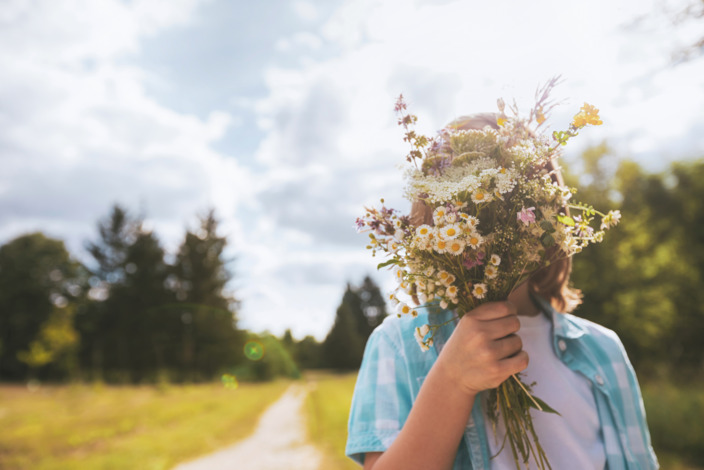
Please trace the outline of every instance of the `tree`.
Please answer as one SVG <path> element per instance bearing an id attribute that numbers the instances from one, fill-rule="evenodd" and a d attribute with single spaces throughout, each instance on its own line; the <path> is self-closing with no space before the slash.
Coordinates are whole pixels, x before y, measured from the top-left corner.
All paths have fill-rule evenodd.
<path id="1" fill-rule="evenodd" d="M 234 309 L 237 305 L 236 299 L 226 292 L 226 286 L 231 277 L 226 265 L 224 253 L 227 243 L 226 237 L 218 235 L 218 222 L 212 209 L 199 219 L 199 228 L 195 231 L 187 231 L 178 252 L 173 270 L 173 283 L 176 297 L 180 302 L 182 324 L 176 337 L 180 338 L 182 365 L 192 376 L 194 369 L 211 376 L 224 367 L 235 365 L 241 359 L 241 349 L 243 342 L 243 334 L 236 328 L 236 317 Z"/>
<path id="2" fill-rule="evenodd" d="M 599 207 L 620 209 L 623 216 L 620 226 L 608 233 L 605 242 L 587 249 L 575 258 L 572 282 L 584 292 L 584 303 L 576 313 L 615 330 L 621 338 L 638 372 L 643 375 L 670 374 L 673 369 L 683 374 L 704 367 L 704 347 L 700 337 L 704 327 L 704 292 L 700 289 L 704 278 L 704 239 L 701 229 L 704 223 L 704 162 L 676 163 L 669 171 L 657 174 L 647 174 L 634 162 L 622 161 L 614 173 L 604 172 L 602 161 L 608 154 L 605 146 L 585 152 L 585 172 L 590 176 L 588 184 L 582 184 L 576 196 Z"/>
<path id="3" fill-rule="evenodd" d="M 71 259 L 62 241 L 50 238 L 40 233 L 32 233 L 15 238 L 0 248 L 0 342 L 2 346 L 0 353 L 0 376 L 6 379 L 23 379 L 29 371 L 28 364 L 37 369 L 53 361 L 56 357 L 47 343 L 47 337 L 52 338 L 51 331 L 61 310 L 70 307 L 82 293 L 82 287 L 85 277 L 80 264 Z"/>
<path id="4" fill-rule="evenodd" d="M 360 366 L 364 348 L 364 340 L 358 331 L 359 329 L 357 319 L 353 311 L 354 304 L 349 301 L 352 296 L 348 295 L 351 291 L 348 285 L 348 289 L 342 303 L 337 309 L 335 321 L 322 346 L 325 362 L 328 367 L 341 370 L 350 370 L 358 368 Z"/>
<path id="5" fill-rule="evenodd" d="M 366 344 L 366 340 L 374 329 L 379 325 L 387 315 L 385 298 L 381 293 L 380 289 L 370 276 L 366 276 L 358 290 L 358 294 L 361 300 L 361 307 L 364 317 L 360 322 L 360 333 L 363 337 Z"/>
<path id="6" fill-rule="evenodd" d="M 83 330 L 91 330 L 91 341 L 85 346 L 91 350 L 87 355 L 95 360 L 94 367 L 107 373 L 110 379 L 121 381 L 140 380 L 150 377 L 167 365 L 167 354 L 165 345 L 168 341 L 168 324 L 174 316 L 169 307 L 174 303 L 174 297 L 167 285 L 169 269 L 164 260 L 164 251 L 154 233 L 145 229 L 141 220 L 131 216 L 121 207 L 115 204 L 109 216 L 98 224 L 99 240 L 88 244 L 88 250 L 97 263 L 93 273 L 96 286 L 98 304 L 87 311 L 94 318 L 83 318 Z"/>
<path id="7" fill-rule="evenodd" d="M 367 339 L 376 326 L 380 324 L 386 316 L 386 305 L 378 287 L 368 275 L 359 287 L 354 287 L 348 284 L 337 312 L 335 321 L 331 330 L 322 346 L 325 362 L 327 366 L 339 369 L 354 369 L 360 365 Z"/>

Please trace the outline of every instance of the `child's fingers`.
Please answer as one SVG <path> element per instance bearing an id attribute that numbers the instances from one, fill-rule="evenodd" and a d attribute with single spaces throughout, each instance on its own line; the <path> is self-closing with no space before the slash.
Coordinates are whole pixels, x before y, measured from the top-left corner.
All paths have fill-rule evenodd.
<path id="1" fill-rule="evenodd" d="M 517 314 L 516 306 L 509 302 L 490 302 L 485 304 L 484 304 L 469 312 L 462 318 L 470 318 L 474 320 L 479 320 L 483 321 L 492 320 L 503 317 Z"/>
<path id="2" fill-rule="evenodd" d="M 529 361 L 529 357 L 526 352 L 522 350 L 515 355 L 507 358 L 500 361 L 501 367 L 506 377 L 520 372 L 524 370 L 528 365 Z"/>
<path id="3" fill-rule="evenodd" d="M 522 347 L 522 340 L 518 335 L 512 334 L 498 340 L 494 341 L 493 346 L 494 352 L 493 350 L 494 357 L 498 360 L 505 359 L 515 355 L 521 351 Z"/>

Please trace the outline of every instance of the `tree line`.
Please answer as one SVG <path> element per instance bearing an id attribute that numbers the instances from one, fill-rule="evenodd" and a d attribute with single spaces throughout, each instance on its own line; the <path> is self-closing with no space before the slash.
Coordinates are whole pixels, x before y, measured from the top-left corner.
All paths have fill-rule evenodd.
<path id="1" fill-rule="evenodd" d="M 228 239 L 218 234 L 218 220 L 212 210 L 200 217 L 196 230 L 187 230 L 174 256 L 168 256 L 155 233 L 147 228 L 143 219 L 134 216 L 117 204 L 106 217 L 97 224 L 97 239 L 85 243 L 92 262 L 88 267 L 71 256 L 63 242 L 38 232 L 19 236 L 0 247 L 0 380 L 42 379 L 47 380 L 80 379 L 124 383 L 209 380 L 227 374 L 246 380 L 265 380 L 280 375 L 296 377 L 302 368 L 350 369 L 358 366 L 367 337 L 385 314 L 384 301 L 378 287 L 367 277 L 359 287 L 347 286 L 336 322 L 328 338 L 321 343 L 311 336 L 296 342 L 289 331 L 281 339 L 267 333 L 258 334 L 244 331 L 237 326 L 238 299 L 226 289 L 233 275 L 224 254 Z M 246 350 L 250 347 L 262 347 L 262 357 L 247 357 Z"/>
<path id="2" fill-rule="evenodd" d="M 317 368 L 353 370 L 359 367 L 368 335 L 387 315 L 386 304 L 378 286 L 367 276 L 359 285 L 347 284 L 330 331 L 322 343 L 310 336 L 297 341 L 288 330 L 282 337 L 244 331 L 237 327 L 238 299 L 225 289 L 233 275 L 224 256 L 227 239 L 218 234 L 218 222 L 212 210 L 199 218 L 198 228 L 187 231 L 175 255 L 168 257 L 156 234 L 121 206 L 115 206 L 107 217 L 98 222 L 98 237 L 85 245 L 93 263 L 88 268 L 71 257 L 63 242 L 37 232 L 20 236 L 0 247 L 0 380 L 76 378 L 111 382 L 180 381 L 210 380 L 225 374 L 243 379 L 266 380 L 278 375 L 297 377 L 302 369 Z M 613 166 L 612 153 L 605 143 L 585 151 L 579 164 L 563 169 L 569 185 L 578 187 L 578 198 L 600 208 L 621 210 L 623 222 L 600 243 L 575 256 L 572 281 L 584 293 L 584 302 L 575 313 L 618 332 L 640 377 L 700 378 L 704 377 L 704 198 L 704 160 L 692 160 L 674 163 L 665 171 L 653 173 L 626 159 Z M 267 353 L 252 359 L 245 352 L 254 347 Z"/>

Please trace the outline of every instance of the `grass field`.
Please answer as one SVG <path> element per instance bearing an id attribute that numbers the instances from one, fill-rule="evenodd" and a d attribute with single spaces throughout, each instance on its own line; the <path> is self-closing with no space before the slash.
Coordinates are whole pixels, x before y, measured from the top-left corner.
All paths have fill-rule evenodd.
<path id="1" fill-rule="evenodd" d="M 320 468 L 327 470 L 358 470 L 361 468 L 344 455 L 344 450 L 347 437 L 347 423 L 352 396 L 357 374 L 355 373 L 337 375 L 338 374 L 310 373 L 305 376 L 312 388 L 306 401 L 309 435 L 310 439 L 325 453 L 325 460 Z"/>
<path id="2" fill-rule="evenodd" d="M 704 387 L 695 385 L 678 387 L 665 383 L 653 383 L 642 386 L 642 390 L 651 437 L 657 454 L 663 469 L 682 470 L 704 470 Z"/>
<path id="3" fill-rule="evenodd" d="M 167 469 L 178 463 L 227 445 L 251 433 L 261 412 L 281 395 L 290 382 L 278 381 L 265 384 L 243 384 L 233 390 L 218 384 L 177 386 L 157 388 L 148 386 L 136 387 L 67 386 L 41 388 L 33 393 L 21 386 L 0 386 L 0 469 L 67 469 Z"/>
<path id="4" fill-rule="evenodd" d="M 233 390 L 218 384 L 163 387 L 126 387 L 80 386 L 45 387 L 33 392 L 19 386 L 0 386 L 0 468 L 5 469 L 156 469 L 169 469 L 176 463 L 209 453 L 243 438 L 252 432 L 262 411 L 282 394 L 291 381 L 279 381 L 266 384 L 243 384 Z M 642 386 L 652 438 L 664 470 L 704 470 L 704 388 L 695 386 L 683 387 L 655 383 Z M 307 423 L 310 439 L 326 454 L 320 470 L 351 470 L 360 468 L 344 456 L 349 408 L 357 374 L 310 373 L 305 376 L 311 390 L 306 402 Z"/>

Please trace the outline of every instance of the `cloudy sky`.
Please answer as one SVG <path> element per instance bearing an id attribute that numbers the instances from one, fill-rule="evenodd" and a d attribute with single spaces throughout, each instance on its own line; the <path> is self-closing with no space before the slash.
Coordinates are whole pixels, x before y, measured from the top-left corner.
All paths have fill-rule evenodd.
<path id="1" fill-rule="evenodd" d="M 674 26 L 670 19 L 682 1 L 626 0 L 561 1 L 301 0 L 0 0 L 0 244 L 26 232 L 39 230 L 62 239 L 77 258 L 87 260 L 84 241 L 96 238 L 96 223 L 117 201 L 146 219 L 172 253 L 198 213 L 214 206 L 230 243 L 237 277 L 232 286 L 243 301 L 240 325 L 253 329 L 325 337 L 347 280 L 356 283 L 376 265 L 363 247 L 365 238 L 353 231 L 353 221 L 365 205 L 385 197 L 393 207 L 409 208 L 400 196 L 402 183 L 399 167 L 405 150 L 393 111 L 394 98 L 402 92 L 420 119 L 420 129 L 431 133 L 459 115 L 495 109 L 496 98 L 514 99 L 528 108 L 537 85 L 560 73 L 565 80 L 554 96 L 565 101 L 550 120 L 556 128 L 564 125 L 585 100 L 600 108 L 605 125 L 583 133 L 567 155 L 607 137 L 619 156 L 632 158 L 650 169 L 662 169 L 672 160 L 704 156 L 704 59 L 672 64 L 672 53 L 693 42 L 703 25 L 688 21 Z M 386 272 L 374 277 L 390 288 Z"/>

